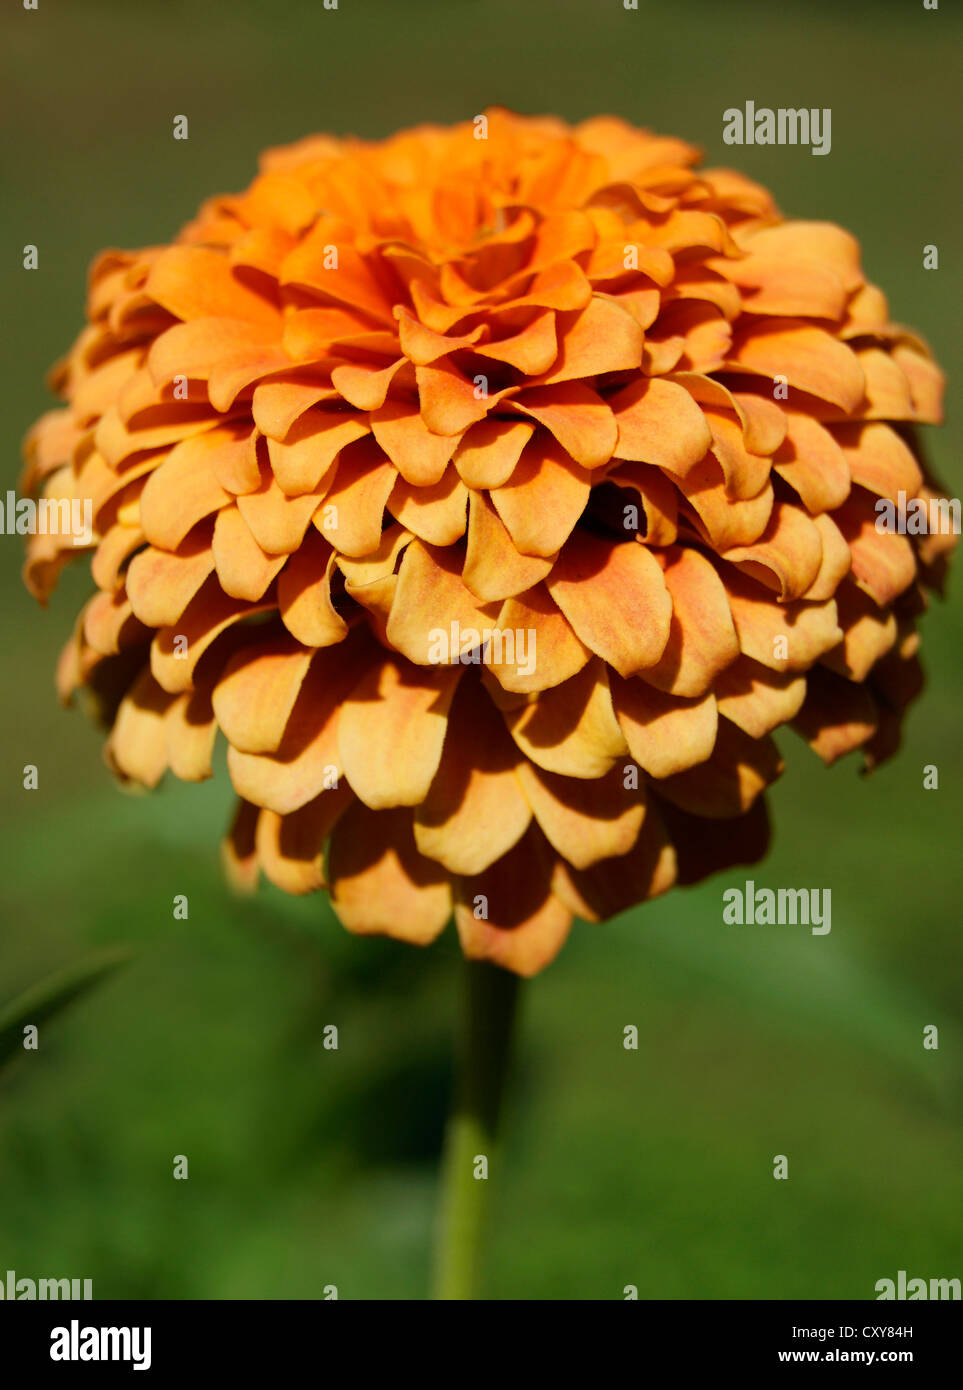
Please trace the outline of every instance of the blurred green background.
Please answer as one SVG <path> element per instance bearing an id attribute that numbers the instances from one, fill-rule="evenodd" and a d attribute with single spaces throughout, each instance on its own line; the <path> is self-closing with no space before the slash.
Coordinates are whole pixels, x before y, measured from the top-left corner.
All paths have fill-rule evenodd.
<path id="1" fill-rule="evenodd" d="M 239 906 L 221 885 L 216 845 L 231 802 L 225 775 L 199 788 L 169 784 L 152 798 L 121 795 L 100 762 L 100 735 L 55 700 L 52 669 L 87 585 L 78 569 L 44 614 L 19 590 L 20 540 L 0 544 L 3 574 L 0 1005 L 50 971 L 124 942 L 136 960 L 43 1030 L 39 1052 L 23 1054 L 0 1087 L 0 1271 L 93 1278 L 95 1297 L 316 1298 L 333 1282 L 343 1298 L 421 1298 L 426 1290 L 438 1149 L 448 1090 L 459 956 L 450 935 L 429 952 L 347 937 L 320 899 L 291 900 L 270 889 Z M 936 605 L 923 622 L 929 690 L 911 713 L 902 756 L 865 782 L 853 758 L 828 772 L 792 735 L 782 738 L 789 768 L 771 797 L 776 844 L 756 883 L 832 889 L 833 932 L 819 939 L 793 927 L 723 927 L 720 880 L 666 898 L 604 927 L 579 926 L 558 962 L 527 988 L 486 1285 L 489 1298 L 618 1298 L 633 1283 L 642 1298 L 869 1298 L 877 1278 L 959 1276 L 960 893 L 960 607 Z M 4 488 L 16 486 L 19 437 L 48 402 L 42 375 L 80 328 L 86 264 L 103 245 L 133 246 L 167 240 L 207 194 L 245 187 L 260 149 L 319 129 L 377 137 L 411 122 L 463 119 L 494 103 L 576 119 L 605 110 L 686 138 L 770 186 L 786 213 L 841 222 L 861 238 L 868 273 L 889 292 L 894 318 L 919 327 L 958 384 L 961 238 L 958 170 L 960 12 L 914 3 L 651 4 L 580 0 L 367 0 L 209 3 L 42 0 L 34 13 L 11 1 L 0 20 L 2 145 Z M 833 152 L 722 146 L 722 111 L 751 97 L 758 105 L 832 107 Z M 959 496 L 961 427 L 951 396 L 950 424 L 930 440 L 936 468 Z M 39 272 L 20 269 L 25 243 L 39 245 Z M 173 894 L 189 895 L 189 921 L 172 920 Z M 940 270 L 921 269 L 925 243 L 940 246 Z M 789 1156 L 789 1182 L 772 1180 L 773 1155 Z M 189 142 L 170 138 L 176 114 L 189 115 Z M 189 1181 L 172 1180 L 173 1155 L 189 1156 Z M 22 790 L 22 768 L 39 764 L 39 790 Z M 939 766 L 939 791 L 923 791 L 923 767 Z M 323 1050 L 322 1028 L 339 1026 L 340 1050 Z M 939 1025 L 940 1050 L 923 1051 L 926 1024 Z M 639 1051 L 623 1050 L 622 1029 L 639 1026 Z"/>

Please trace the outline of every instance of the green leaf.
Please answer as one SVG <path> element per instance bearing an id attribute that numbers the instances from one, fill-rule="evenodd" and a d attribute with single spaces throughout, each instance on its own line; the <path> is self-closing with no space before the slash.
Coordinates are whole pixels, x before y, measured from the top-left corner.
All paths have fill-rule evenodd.
<path id="1" fill-rule="evenodd" d="M 82 996 L 132 958 L 133 953 L 126 946 L 100 952 L 78 965 L 54 972 L 29 988 L 0 1009 L 0 1069 L 22 1050 L 23 1028 L 29 1025 L 39 1025 L 58 1015 L 75 1000 Z"/>

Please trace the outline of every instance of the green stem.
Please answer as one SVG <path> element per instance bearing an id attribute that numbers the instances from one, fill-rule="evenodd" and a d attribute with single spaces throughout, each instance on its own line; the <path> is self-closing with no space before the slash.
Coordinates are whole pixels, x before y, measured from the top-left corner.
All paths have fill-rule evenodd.
<path id="1" fill-rule="evenodd" d="M 478 1296 L 481 1246 L 489 1185 L 494 1175 L 496 1131 L 508 1066 L 511 1037 L 520 981 L 516 975 L 483 962 L 469 961 L 467 965 L 464 1009 L 457 1053 L 455 1101 L 447 1128 L 442 1165 L 440 1227 L 436 1255 L 434 1297 L 441 1300 L 472 1300 Z M 481 1166 L 475 1163 L 482 1156 L 487 1159 L 488 1177 L 475 1176 Z"/>

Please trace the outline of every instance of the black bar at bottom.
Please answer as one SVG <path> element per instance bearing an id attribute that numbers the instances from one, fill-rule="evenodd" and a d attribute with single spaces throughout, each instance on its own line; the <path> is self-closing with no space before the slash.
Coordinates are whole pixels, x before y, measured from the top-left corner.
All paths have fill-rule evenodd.
<path id="1" fill-rule="evenodd" d="M 183 1371 L 213 1367 L 221 1375 L 240 1372 L 246 1381 L 284 1369 L 346 1370 L 342 1357 L 369 1375 L 380 1360 L 390 1374 L 419 1365 L 426 1376 L 452 1370 L 449 1336 L 464 1333 L 472 1380 L 477 1380 L 490 1356 L 493 1373 L 505 1374 L 506 1362 L 518 1373 L 531 1361 L 543 1377 L 554 1361 L 574 1372 L 569 1356 L 589 1354 L 600 1375 L 628 1355 L 637 1370 L 778 1370 L 793 1365 L 853 1365 L 934 1370 L 954 1363 L 960 1328 L 959 1303 L 831 1301 L 575 1303 L 562 1324 L 555 1303 L 500 1303 L 497 1320 L 485 1319 L 483 1336 L 475 1314 L 463 1325 L 456 1310 L 425 1311 L 435 1305 L 339 1301 L 92 1302 L 0 1302 L 0 1363 L 9 1374 L 45 1370 L 66 1381 L 85 1371 L 143 1374 L 172 1385 Z"/>

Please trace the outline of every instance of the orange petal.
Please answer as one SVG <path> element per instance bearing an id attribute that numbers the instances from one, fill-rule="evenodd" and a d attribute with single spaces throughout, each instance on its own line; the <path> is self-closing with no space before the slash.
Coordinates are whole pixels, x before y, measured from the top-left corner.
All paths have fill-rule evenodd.
<path id="1" fill-rule="evenodd" d="M 388 401 L 371 415 L 371 426 L 376 440 L 406 481 L 417 487 L 431 486 L 440 482 L 461 436 L 457 433 L 450 435 L 431 432 L 419 412 L 417 406 L 395 401 Z"/>
<path id="2" fill-rule="evenodd" d="M 406 365 L 404 357 L 384 368 L 352 363 L 339 365 L 331 371 L 332 384 L 343 398 L 358 409 L 368 411 L 380 408 L 384 403 L 389 389 L 400 368 Z"/>
<path id="3" fill-rule="evenodd" d="M 469 959 L 485 961 L 528 978 L 539 972 L 557 955 L 569 932 L 573 915 L 551 891 L 551 875 L 544 851 L 540 861 L 536 856 L 537 832 L 530 830 L 517 846 L 479 875 L 459 881 L 454 914 L 463 952 Z"/>
<path id="4" fill-rule="evenodd" d="M 552 883 L 556 892 L 571 909 L 586 920 L 597 921 L 612 917 L 642 902 L 659 896 L 673 886 L 677 876 L 676 853 L 667 836 L 661 814 L 654 804 L 650 803 L 636 844 L 628 854 L 599 861 L 586 869 L 570 868 L 565 862 L 559 865 Z"/>
<path id="5" fill-rule="evenodd" d="M 791 318 L 765 319 L 742 336 L 728 365 L 734 371 L 745 367 L 766 378 L 785 377 L 789 385 L 838 406 L 847 413 L 853 412 L 861 402 L 866 384 L 862 364 L 855 353 L 825 330 Z"/>
<path id="6" fill-rule="evenodd" d="M 380 543 L 385 507 L 399 474 L 373 439 L 367 438 L 345 448 L 339 457 L 335 478 L 314 518 L 315 525 L 339 552 L 351 556 L 363 556 L 374 552 Z"/>
<path id="7" fill-rule="evenodd" d="M 509 481 L 491 492 L 491 499 L 518 550 L 525 554 L 544 557 L 554 555 L 569 537 L 589 498 L 591 488 L 590 475 L 567 455 L 556 442 L 539 434 L 526 448 Z"/>
<path id="8" fill-rule="evenodd" d="M 285 564 L 285 555 L 268 555 L 253 537 L 247 524 L 236 507 L 227 507 L 218 512 L 210 551 L 221 587 L 231 597 L 255 601 L 261 599 L 271 583 Z M 163 622 L 168 623 L 175 621 L 175 617 L 167 617 Z"/>
<path id="9" fill-rule="evenodd" d="M 757 496 L 768 481 L 771 463 L 768 457 L 750 452 L 745 446 L 743 428 L 736 415 L 711 408 L 704 412 L 712 437 L 712 452 L 722 467 L 727 492 L 734 498 L 747 499 Z"/>
<path id="10" fill-rule="evenodd" d="M 645 812 L 644 796 L 638 791 L 626 790 L 622 769 L 615 767 L 604 777 L 588 781 L 561 777 L 541 770 L 523 761 L 518 774 L 527 799 L 545 836 L 563 858 L 576 868 L 586 868 L 599 860 L 627 854 L 638 838 Z"/>
<path id="11" fill-rule="evenodd" d="M 749 810 L 756 799 L 783 771 L 783 763 L 771 738 L 753 739 L 726 719 L 720 719 L 716 743 L 712 757 L 703 764 L 660 781 L 660 795 L 692 814 L 714 818 L 738 817 Z"/>
<path id="12" fill-rule="evenodd" d="M 340 710 L 337 738 L 346 775 L 357 796 L 373 809 L 418 805 L 424 800 L 438 767 L 448 721 L 448 709 L 462 669 L 453 665 L 429 669 L 387 660 L 364 677 Z"/>
<path id="13" fill-rule="evenodd" d="M 536 314 L 529 324 L 518 333 L 491 343 L 476 346 L 474 350 L 477 355 L 485 356 L 504 363 L 527 375 L 532 376 L 548 371 L 558 356 L 558 343 L 555 326 L 556 316 L 551 310 Z"/>
<path id="14" fill-rule="evenodd" d="M 322 491 L 321 484 L 326 477 L 330 478 L 338 454 L 346 446 L 368 434 L 370 428 L 363 417 L 313 410 L 302 415 L 292 424 L 283 442 L 268 438 L 268 454 L 274 476 L 281 490 L 290 497 Z"/>
<path id="15" fill-rule="evenodd" d="M 408 359 L 417 365 L 427 365 L 452 352 L 472 346 L 485 331 L 480 325 L 466 334 L 451 336 L 437 333 L 422 324 L 403 306 L 398 306 L 395 311 L 398 321 L 401 350 Z"/>
<path id="16" fill-rule="evenodd" d="M 258 545 L 269 555 L 285 555 L 294 553 L 301 543 L 322 498 L 312 493 L 291 498 L 282 491 L 273 475 L 265 474 L 260 487 L 255 491 L 236 498 L 236 504 L 241 516 Z"/>
<path id="17" fill-rule="evenodd" d="M 134 557 L 127 570 L 125 586 L 132 610 L 139 619 L 149 627 L 162 627 L 175 623 L 213 570 L 215 561 L 211 551 L 209 534 L 201 534 L 182 543 L 177 552 L 169 553 L 150 546 Z"/>
<path id="18" fill-rule="evenodd" d="M 510 653 L 505 644 L 500 652 L 486 651 L 486 665 L 505 691 L 531 693 L 559 685 L 577 673 L 592 657 L 589 650 L 577 637 L 542 583 L 519 595 L 508 598 L 498 613 L 496 630 L 516 633 L 515 650 Z M 518 633 L 525 634 L 525 648 L 523 654 L 518 639 Z"/>
<path id="19" fill-rule="evenodd" d="M 220 317 L 208 317 L 173 326 L 156 338 L 149 351 L 147 365 L 154 383 L 161 386 L 179 376 L 213 382 L 215 375 L 225 383 L 239 373 L 237 389 L 270 371 L 283 369 L 291 363 L 280 347 L 277 330 L 268 325 Z"/>
<path id="20" fill-rule="evenodd" d="M 430 547 L 415 539 L 406 548 L 398 574 L 398 580 L 387 626 L 387 636 L 391 646 L 419 665 L 430 665 L 442 660 L 458 663 L 460 655 L 483 645 L 485 631 L 492 631 L 496 608 L 480 603 L 462 581 L 460 573 L 461 557 L 450 549 Z M 453 625 L 457 634 L 453 643 L 450 636 Z"/>
<path id="21" fill-rule="evenodd" d="M 158 630 L 151 647 L 150 662 L 152 671 L 159 684 L 171 693 L 180 693 L 192 688 L 194 672 L 199 661 L 222 634 L 240 620 L 267 610 L 269 605 L 263 602 L 255 605 L 225 595 L 212 575 L 188 606 L 176 624 Z"/>
<path id="22" fill-rule="evenodd" d="M 836 426 L 835 436 L 847 463 L 853 481 L 878 496 L 897 502 L 900 490 L 908 498 L 916 496 L 923 482 L 923 475 L 909 447 L 897 433 L 885 423 L 867 423 Z"/>
<path id="23" fill-rule="evenodd" d="M 887 606 L 912 583 L 916 575 L 916 564 L 912 545 L 907 536 L 894 532 L 883 532 L 876 529 L 877 516 L 868 494 L 856 488 L 843 506 L 834 513 L 834 518 L 852 553 L 852 572 L 858 584 L 881 606 Z"/>
<path id="24" fill-rule="evenodd" d="M 150 788 L 155 787 L 167 769 L 167 746 L 165 720 L 172 697 L 157 685 L 149 671 L 145 669 L 120 704 L 104 752 L 108 764 L 118 775 Z"/>
<path id="25" fill-rule="evenodd" d="M 451 363 L 444 361 L 436 365 L 416 367 L 416 378 L 420 403 L 421 418 L 428 430 L 435 434 L 445 436 L 459 435 L 477 421 L 482 420 L 500 397 L 501 393 L 488 394 L 487 387 L 480 389 Z"/>
<path id="26" fill-rule="evenodd" d="M 638 519 L 642 524 L 634 527 L 629 524 L 637 519 L 623 507 L 621 522 L 626 530 L 635 529 L 648 545 L 656 547 L 674 544 L 678 534 L 678 493 L 672 482 L 652 466 L 638 463 L 625 463 L 606 474 L 606 481 L 621 489 L 635 493 L 641 503 L 642 517 Z"/>
<path id="27" fill-rule="evenodd" d="M 303 381 L 293 380 L 263 382 L 255 387 L 252 403 L 252 411 L 254 422 L 260 432 L 274 440 L 283 441 L 294 424 L 306 411 L 320 403 L 338 399 L 338 392 L 326 382 L 308 379 Z"/>
<path id="28" fill-rule="evenodd" d="M 546 586 L 578 637 L 624 677 L 656 664 L 666 647 L 672 616 L 672 603 L 661 568 L 649 549 L 632 541 L 615 543 L 585 532 L 576 532 L 563 549 Z"/>
<path id="29" fill-rule="evenodd" d="M 876 604 L 872 598 L 850 579 L 841 585 L 835 599 L 841 631 L 841 642 L 822 656 L 822 663 L 850 681 L 862 682 L 866 679 L 876 662 L 894 647 L 898 636 L 898 625 L 894 613 Z"/>
<path id="30" fill-rule="evenodd" d="M 278 584 L 277 598 L 282 620 L 289 631 L 299 642 L 312 647 L 325 647 L 341 641 L 348 632 L 347 626 L 334 607 L 331 596 L 331 580 L 336 554 L 331 547 L 316 531 L 308 534 L 303 545 L 287 561 Z"/>
<path id="31" fill-rule="evenodd" d="M 754 864 L 764 857 L 769 848 L 770 828 L 764 799 L 759 797 L 745 815 L 718 820 L 691 814 L 668 802 L 659 803 L 663 819 L 675 850 L 678 874 L 677 881 L 680 886 L 699 882 L 708 876 L 741 864 Z"/>
<path id="32" fill-rule="evenodd" d="M 721 551 L 723 558 L 774 590 L 782 601 L 798 598 L 810 588 L 819 573 L 822 562 L 822 539 L 818 529 L 807 515 L 796 507 L 779 502 L 774 505 L 766 530 L 752 544 L 734 547 Z"/>
<path id="33" fill-rule="evenodd" d="M 596 658 L 568 681 L 538 694 L 530 702 L 505 712 L 506 725 L 522 752 L 540 767 L 562 775 L 589 779 L 603 776 L 628 749 L 615 717 L 606 666 Z"/>
<path id="34" fill-rule="evenodd" d="M 218 728 L 207 692 L 195 691 L 176 696 L 167 714 L 166 735 L 167 760 L 171 770 L 179 779 L 191 782 L 204 780 L 212 776 L 212 756 Z"/>
<path id="35" fill-rule="evenodd" d="M 211 431 L 174 445 L 165 461 L 150 475 L 141 498 L 141 523 L 148 540 L 155 546 L 174 551 L 196 523 L 233 500 L 217 480 L 213 466 L 216 455 L 224 446 L 225 440 L 219 431 Z M 228 447 L 233 446 L 235 440 L 227 440 Z"/>
<path id="36" fill-rule="evenodd" d="M 581 382 L 570 382 L 560 386 L 528 389 L 511 402 L 512 407 L 530 415 L 550 431 L 564 450 L 583 468 L 593 469 L 609 461 L 616 446 L 618 432 L 615 419 L 609 406 L 596 392 Z"/>
<path id="37" fill-rule="evenodd" d="M 738 235 L 738 239 L 752 255 L 776 259 L 788 264 L 813 261 L 832 270 L 848 294 L 858 290 L 863 284 L 859 243 L 850 233 L 832 223 L 792 219 L 774 226 L 751 227 Z"/>
<path id="38" fill-rule="evenodd" d="M 145 287 L 145 293 L 176 317 L 185 320 L 215 317 L 238 319 L 276 329 L 280 326 L 279 310 L 261 295 L 249 288 L 234 274 L 227 256 L 221 251 L 195 246 L 172 246 L 165 249 L 152 264 Z"/>
<path id="39" fill-rule="evenodd" d="M 337 727 L 341 702 L 380 656 L 380 649 L 364 629 L 358 628 L 335 650 L 322 651 L 315 658 L 299 692 L 278 748 L 269 755 L 241 753 L 233 745 L 228 747 L 228 768 L 235 790 L 248 801 L 284 816 L 324 793 L 333 795 L 343 783 L 343 769 L 337 738 Z"/>
<path id="40" fill-rule="evenodd" d="M 908 343 L 897 342 L 892 349 L 893 358 L 903 372 L 908 382 L 916 420 L 922 423 L 940 424 L 943 420 L 943 396 L 945 380 L 943 373 L 929 357 Z"/>
<path id="41" fill-rule="evenodd" d="M 462 578 L 471 592 L 484 602 L 502 600 L 530 589 L 552 571 L 555 557 L 534 557 L 520 554 L 485 492 L 471 492 L 470 499 L 467 546 Z"/>
<path id="42" fill-rule="evenodd" d="M 523 451 L 535 429 L 529 422 L 494 419 L 486 419 L 472 426 L 462 438 L 454 454 L 454 464 L 466 485 L 479 490 L 498 487 L 510 478 Z"/>
<path id="43" fill-rule="evenodd" d="M 571 315 L 561 314 L 558 319 L 559 357 L 552 369 L 543 379 L 546 384 L 582 379 L 613 371 L 639 369 L 642 359 L 643 331 L 633 317 L 612 300 L 604 297 L 594 297 L 585 308 Z"/>
<path id="44" fill-rule="evenodd" d="M 242 800 L 237 803 L 231 826 L 221 845 L 221 857 L 225 875 L 235 892 L 247 894 L 256 891 L 259 875 L 255 845 L 255 835 L 259 812 L 257 807 Z"/>
<path id="45" fill-rule="evenodd" d="M 642 672 L 645 680 L 661 689 L 683 697 L 699 697 L 711 688 L 714 678 L 739 655 L 739 646 L 724 586 L 717 572 L 706 558 L 691 548 L 673 547 L 659 555 L 672 605 L 672 617 L 668 640 L 663 654 L 658 662 Z"/>
<path id="46" fill-rule="evenodd" d="M 341 815 L 353 799 L 347 787 L 337 790 L 326 791 L 297 810 L 282 816 L 270 810 L 262 810 L 258 818 L 255 839 L 259 863 L 267 878 L 284 892 L 298 895 L 316 891 L 325 885 L 322 863 L 324 844 Z"/>
<path id="47" fill-rule="evenodd" d="M 683 477 L 706 453 L 713 441 L 705 416 L 688 391 L 674 383 L 655 378 L 633 382 L 611 398 L 609 403 L 616 416 L 619 437 L 615 452 L 618 458 L 655 464 Z"/>
<path id="48" fill-rule="evenodd" d="M 523 835 L 531 819 L 531 809 L 522 792 L 515 770 L 523 761 L 506 732 L 503 721 L 478 681 L 467 677 L 461 681 L 452 706 L 442 759 L 425 800 L 415 813 L 415 838 L 419 851 L 458 875 L 479 873 L 512 848 Z"/>
<path id="49" fill-rule="evenodd" d="M 788 604 L 778 603 L 769 590 L 729 568 L 723 573 L 730 608 L 742 652 L 773 670 L 805 670 L 841 640 L 843 634 L 838 624 L 836 603 L 832 600 L 821 602 L 796 601 Z"/>
<path id="50" fill-rule="evenodd" d="M 704 762 L 711 756 L 717 733 L 717 712 L 715 700 L 711 693 L 697 700 L 686 699 L 657 690 L 639 679 L 625 680 L 612 677 L 612 697 L 617 718 L 632 757 L 646 773 L 655 778 L 664 778 Z"/>
<path id="51" fill-rule="evenodd" d="M 243 752 L 266 753 L 277 749 L 312 659 L 313 652 L 286 636 L 260 642 L 257 646 L 239 651 L 229 660 L 213 693 L 212 702 L 218 723 L 231 744 Z"/>
<path id="52" fill-rule="evenodd" d="M 845 457 L 832 433 L 825 427 L 803 412 L 786 411 L 787 437 L 773 462 L 774 469 L 798 494 L 804 505 L 813 513 L 833 510 L 844 502 L 850 490 L 850 474 Z"/>
<path id="53" fill-rule="evenodd" d="M 384 934 L 413 944 L 428 945 L 446 926 L 452 911 L 451 891 L 444 869 L 418 854 L 414 845 L 411 810 L 373 811 L 356 802 L 341 818 L 332 835 L 328 866 L 332 907 L 345 927 L 356 934 Z"/>
<path id="54" fill-rule="evenodd" d="M 794 729 L 804 737 L 816 753 L 828 765 L 867 742 L 876 732 L 879 723 L 877 707 L 869 690 L 861 684 L 856 684 L 817 666 L 806 678 L 806 698 L 793 724 Z"/>
<path id="55" fill-rule="evenodd" d="M 442 546 L 453 545 L 465 532 L 469 492 L 453 467 L 449 467 L 437 483 L 427 486 L 415 486 L 399 476 L 388 500 L 389 510 L 396 520 L 427 543 Z"/>
<path id="56" fill-rule="evenodd" d="M 752 737 L 761 738 L 779 726 L 792 720 L 799 710 L 806 695 L 806 678 L 790 672 L 777 673 L 743 656 L 719 676 L 715 689 L 719 713 Z"/>

